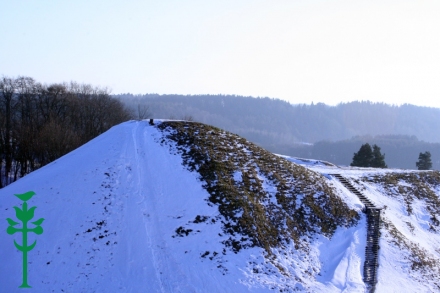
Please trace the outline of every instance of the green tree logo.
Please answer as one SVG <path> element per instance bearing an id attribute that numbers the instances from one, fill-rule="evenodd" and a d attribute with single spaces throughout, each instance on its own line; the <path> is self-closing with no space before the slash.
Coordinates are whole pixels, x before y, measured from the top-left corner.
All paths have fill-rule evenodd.
<path id="1" fill-rule="evenodd" d="M 35 247 L 36 241 L 28 247 L 27 241 L 29 231 L 39 235 L 43 233 L 43 229 L 41 225 L 44 220 L 44 217 L 31 223 L 36 227 L 32 228 L 28 228 L 28 223 L 34 216 L 35 206 L 28 209 L 27 201 L 31 199 L 35 192 L 31 191 L 22 194 L 15 194 L 19 199 L 23 201 L 22 209 L 16 206 L 14 208 L 16 212 L 16 218 L 22 222 L 22 228 L 16 228 L 15 226 L 20 224 L 9 218 L 5 219 L 8 221 L 9 225 L 7 229 L 7 233 L 11 235 L 18 232 L 22 232 L 22 245 L 20 245 L 14 240 L 15 247 L 23 253 L 23 279 L 22 283 L 18 288 L 31 288 L 27 282 L 27 253 Z"/>

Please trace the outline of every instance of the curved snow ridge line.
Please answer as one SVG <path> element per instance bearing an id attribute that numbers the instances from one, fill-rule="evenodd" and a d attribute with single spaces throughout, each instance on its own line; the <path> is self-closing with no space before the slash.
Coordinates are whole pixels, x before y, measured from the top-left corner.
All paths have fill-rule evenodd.
<path id="1" fill-rule="evenodd" d="M 134 151 L 134 161 L 136 165 L 137 172 L 136 173 L 137 179 L 135 189 L 137 195 L 142 198 L 140 202 L 136 202 L 136 209 L 140 208 L 147 212 L 148 217 L 142 217 L 142 221 L 144 226 L 147 241 L 146 245 L 151 256 L 155 277 L 159 287 L 160 292 L 171 292 L 172 289 L 169 285 L 169 281 L 161 277 L 161 274 L 165 271 L 164 266 L 164 262 L 160 259 L 161 255 L 158 251 L 156 243 L 154 243 L 154 239 L 158 239 L 155 237 L 160 235 L 157 231 L 157 225 L 156 209 L 153 200 L 147 200 L 145 197 L 142 178 L 152 178 L 145 175 L 144 171 L 145 167 L 144 164 L 149 164 L 145 157 L 146 156 L 141 156 L 142 152 L 146 150 L 145 144 L 144 129 L 139 123 L 136 123 L 136 127 L 132 131 L 132 135 Z M 169 275 L 167 271 L 165 275 Z"/>

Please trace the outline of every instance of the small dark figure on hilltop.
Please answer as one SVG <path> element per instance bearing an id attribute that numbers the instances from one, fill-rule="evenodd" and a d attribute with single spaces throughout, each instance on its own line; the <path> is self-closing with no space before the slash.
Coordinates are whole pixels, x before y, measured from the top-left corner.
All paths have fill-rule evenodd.
<path id="1" fill-rule="evenodd" d="M 368 143 L 361 145 L 360 150 L 356 153 L 354 153 L 353 160 L 350 166 L 364 167 L 387 168 L 385 161 L 385 154 L 381 154 L 380 147 L 374 144 L 372 149 Z"/>
<path id="2" fill-rule="evenodd" d="M 418 170 L 429 170 L 432 168 L 431 153 L 428 151 L 424 152 L 426 153 L 420 153 L 419 156 L 418 160 L 416 163 Z"/>

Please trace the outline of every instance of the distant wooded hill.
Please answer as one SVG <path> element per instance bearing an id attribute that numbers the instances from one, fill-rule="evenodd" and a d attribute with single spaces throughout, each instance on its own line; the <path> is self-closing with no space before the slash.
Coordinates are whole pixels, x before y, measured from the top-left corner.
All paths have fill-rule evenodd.
<path id="1" fill-rule="evenodd" d="M 351 161 L 354 152 L 358 151 L 361 144 L 366 142 L 378 144 L 386 155 L 386 161 L 389 167 L 414 168 L 419 152 L 431 151 L 434 169 L 440 169 L 440 165 L 437 161 L 440 157 L 440 133 L 440 109 L 410 105 L 395 106 L 382 103 L 362 102 L 342 103 L 336 106 L 329 106 L 321 103 L 309 105 L 294 105 L 278 99 L 248 97 L 229 95 L 166 95 L 150 94 L 142 95 L 122 94 L 117 96 L 141 118 L 153 118 L 190 119 L 219 127 L 244 137 L 273 152 L 302 157 L 328 160 L 335 163 L 348 165 Z"/>

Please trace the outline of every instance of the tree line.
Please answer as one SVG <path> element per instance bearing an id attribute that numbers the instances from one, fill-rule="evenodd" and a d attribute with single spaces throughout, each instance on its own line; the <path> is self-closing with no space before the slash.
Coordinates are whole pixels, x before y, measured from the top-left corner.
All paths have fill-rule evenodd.
<path id="1" fill-rule="evenodd" d="M 121 94 L 115 96 L 133 109 L 137 109 L 139 105 L 148 107 L 151 118 L 163 118 L 180 119 L 186 116 L 191 116 L 196 121 L 212 125 L 235 133 L 266 148 L 276 148 L 298 142 L 314 143 L 325 140 L 339 141 L 349 139 L 356 136 L 401 135 L 416 135 L 418 139 L 428 142 L 440 142 L 440 133 L 437 128 L 440 123 L 440 108 L 421 107 L 407 104 L 399 106 L 363 101 L 358 101 L 330 106 L 320 103 L 308 105 L 302 104 L 291 104 L 282 100 L 264 97 L 258 98 L 230 95 L 169 95 L 147 94 L 143 95 Z"/>
<path id="2" fill-rule="evenodd" d="M 120 101 L 112 97 L 108 89 L 96 87 L 88 84 L 81 84 L 74 82 L 66 83 L 42 84 L 29 77 L 9 77 L 3 76 L 0 80 L 0 188 L 5 186 L 73 150 L 117 124 L 130 119 L 131 115 Z"/>

